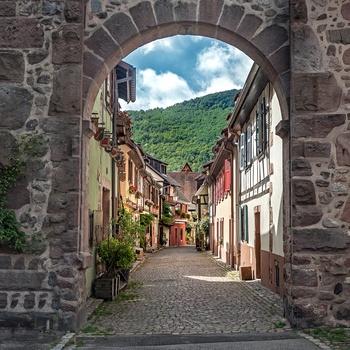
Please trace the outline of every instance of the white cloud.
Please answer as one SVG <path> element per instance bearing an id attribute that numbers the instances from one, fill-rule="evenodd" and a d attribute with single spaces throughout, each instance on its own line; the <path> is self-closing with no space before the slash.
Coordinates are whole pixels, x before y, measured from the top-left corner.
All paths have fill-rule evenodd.
<path id="1" fill-rule="evenodd" d="M 238 49 L 228 45 L 218 45 L 220 44 L 212 41 L 212 45 L 206 48 L 199 53 L 197 57 L 197 63 L 195 69 L 197 73 L 197 79 L 202 87 L 201 95 L 232 89 L 237 89 L 242 87 L 244 83 L 252 64 L 252 60 Z"/>
<path id="2" fill-rule="evenodd" d="M 145 110 L 160 107 L 164 108 L 189 99 L 196 97 L 196 95 L 185 80 L 177 75 L 169 71 L 164 73 L 158 74 L 152 69 L 147 69 L 138 72 L 137 79 L 137 98 L 135 103 L 127 105 L 121 101 L 122 109 L 131 109 L 136 110 L 143 109 Z"/>
<path id="3" fill-rule="evenodd" d="M 159 50 L 165 50 L 167 51 L 174 50 L 174 41 L 172 37 L 168 37 L 170 38 L 166 38 L 154 41 L 147 44 L 141 47 L 140 50 L 141 53 L 146 55 L 154 51 Z"/>
<path id="4" fill-rule="evenodd" d="M 179 36 L 176 36 L 154 41 L 140 48 L 137 54 L 138 60 L 145 62 L 144 69 L 137 69 L 137 102 L 127 105 L 121 100 L 122 109 L 149 109 L 159 107 L 167 107 L 179 102 L 211 93 L 233 89 L 239 89 L 243 86 L 252 64 L 252 60 L 236 48 L 223 43 L 198 36 L 189 37 L 190 42 Z M 206 47 L 200 51 L 196 51 L 196 43 L 202 40 Z M 186 71 L 183 78 L 179 75 L 171 72 L 172 68 L 178 72 Z M 156 60 L 151 58 L 160 56 L 163 60 Z M 197 45 L 197 49 L 204 45 Z"/>

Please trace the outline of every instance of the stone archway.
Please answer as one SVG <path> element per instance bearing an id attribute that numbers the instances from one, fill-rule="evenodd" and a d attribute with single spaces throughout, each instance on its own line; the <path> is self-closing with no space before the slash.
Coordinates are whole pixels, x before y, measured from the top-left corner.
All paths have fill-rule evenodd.
<path id="1" fill-rule="evenodd" d="M 85 105 L 84 112 L 89 115 L 96 91 L 109 71 L 124 57 L 134 50 L 151 41 L 175 35 L 200 35 L 218 39 L 234 46 L 243 51 L 262 67 L 278 91 L 285 118 L 288 119 L 289 111 L 288 105 L 289 95 L 289 5 L 252 6 L 249 2 L 242 1 L 238 4 L 222 0 L 180 1 L 156 0 L 158 1 L 147 1 L 127 2 L 123 5 L 117 1 L 114 6 L 108 5 L 108 12 L 103 12 L 107 9 L 101 1 L 99 7 L 95 8 L 88 5 L 87 24 L 84 54 L 84 77 Z"/>
<path id="2" fill-rule="evenodd" d="M 350 18 L 350 5 L 337 0 L 288 1 L 280 0 L 149 0 L 72 0 L 52 1 L 41 0 L 24 2 L 6 1 L 0 3 L 0 101 L 0 132 L 4 152 L 0 157 L 2 163 L 25 134 L 38 132 L 44 135 L 47 147 L 34 159 L 30 159 L 23 180 L 9 194 L 9 204 L 27 228 L 27 233 L 40 232 L 45 243 L 37 253 L 18 254 L 4 250 L 0 250 L 0 306 L 3 316 L 1 326 L 19 325 L 42 328 L 48 320 L 60 329 L 78 329 L 85 320 L 85 270 L 91 262 L 86 243 L 87 207 L 84 199 L 87 161 L 87 138 L 84 133 L 88 130 L 91 105 L 97 90 L 109 70 L 131 51 L 152 40 L 178 34 L 192 34 L 213 37 L 235 46 L 245 52 L 263 68 L 275 87 L 282 105 L 285 122 L 281 127 L 286 146 L 285 183 L 291 194 L 286 193 L 284 204 L 285 228 L 285 304 L 288 318 L 296 326 L 324 324 L 350 325 L 349 227 L 350 207 L 349 116 L 350 86 L 348 82 L 350 42 L 348 25 Z"/>

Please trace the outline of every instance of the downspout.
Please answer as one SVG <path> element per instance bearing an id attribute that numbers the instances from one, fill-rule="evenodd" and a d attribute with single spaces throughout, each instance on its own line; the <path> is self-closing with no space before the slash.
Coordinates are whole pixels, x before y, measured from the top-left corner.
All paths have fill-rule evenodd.
<path id="1" fill-rule="evenodd" d="M 231 243 L 231 265 L 232 269 L 234 267 L 235 257 L 235 219 L 236 219 L 234 207 L 234 202 L 235 204 L 234 198 L 235 194 L 234 189 L 234 184 L 233 182 L 235 179 L 234 175 L 233 177 L 235 167 L 234 166 L 234 159 L 235 159 L 234 155 L 236 147 L 234 147 L 232 152 L 231 153 L 231 157 L 230 161 L 231 165 L 231 177 L 230 182 L 231 202 L 231 233 L 230 237 Z"/>
<path id="2" fill-rule="evenodd" d="M 113 144 L 112 147 L 118 146 L 117 145 L 116 122 L 116 118 L 119 111 L 118 93 L 117 72 L 117 71 L 114 67 L 114 104 L 112 122 L 112 140 Z M 111 188 L 112 190 L 112 217 L 115 218 L 117 214 L 116 211 L 116 165 L 114 159 L 115 158 L 111 158 L 112 180 Z M 119 198 L 117 198 L 117 201 L 119 201 Z M 118 193 L 119 191 L 119 186 L 118 187 Z M 119 180 L 118 183 L 119 184 Z"/>

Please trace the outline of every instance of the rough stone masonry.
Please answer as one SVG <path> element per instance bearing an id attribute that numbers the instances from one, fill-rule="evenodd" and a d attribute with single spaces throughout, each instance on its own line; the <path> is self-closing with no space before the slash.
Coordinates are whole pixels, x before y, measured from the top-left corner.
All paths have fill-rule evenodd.
<path id="1" fill-rule="evenodd" d="M 25 135 L 43 135 L 44 142 L 38 154 L 29 160 L 22 179 L 8 195 L 9 203 L 28 236 L 28 251 L 23 255 L 4 247 L 0 248 L 0 326 L 44 328 L 48 319 L 52 328 L 75 330 L 85 322 L 85 271 L 90 265 L 87 188 L 89 159 L 90 112 L 98 88 L 109 71 L 126 55 L 146 43 L 166 36 L 194 34 L 216 38 L 233 45 L 245 52 L 263 68 L 278 94 L 283 113 L 284 143 L 284 164 L 285 190 L 283 207 L 284 219 L 285 273 L 285 310 L 292 324 L 300 327 L 324 324 L 350 326 L 350 234 L 350 199 L 349 195 L 350 173 L 350 77 L 350 3 L 342 0 L 123 0 L 22 0 L 0 0 L 0 137 L 1 143 L 0 166 L 4 164 Z"/>

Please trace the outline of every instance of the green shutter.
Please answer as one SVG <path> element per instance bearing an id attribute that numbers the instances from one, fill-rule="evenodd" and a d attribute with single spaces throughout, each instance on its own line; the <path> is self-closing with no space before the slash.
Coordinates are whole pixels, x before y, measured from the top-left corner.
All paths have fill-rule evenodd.
<path id="1" fill-rule="evenodd" d="M 238 240 L 241 241 L 243 240 L 242 223 L 242 209 L 240 205 L 238 208 L 238 231 L 239 237 L 238 235 Z"/>
<path id="2" fill-rule="evenodd" d="M 250 123 L 247 127 L 246 134 L 246 162 L 247 166 L 250 166 L 252 161 L 252 126 Z"/>
<path id="3" fill-rule="evenodd" d="M 248 225 L 248 206 L 246 205 L 243 207 L 244 213 L 243 212 L 244 218 L 244 240 L 247 241 L 248 244 L 249 240 Z"/>
<path id="4" fill-rule="evenodd" d="M 258 107 L 256 113 L 256 155 L 258 156 L 261 152 L 261 111 L 260 100 L 258 103 Z"/>
<path id="5" fill-rule="evenodd" d="M 240 136 L 240 170 L 243 170 L 245 168 L 246 164 L 246 160 L 245 151 L 246 153 L 245 144 L 245 135 L 243 132 Z"/>

